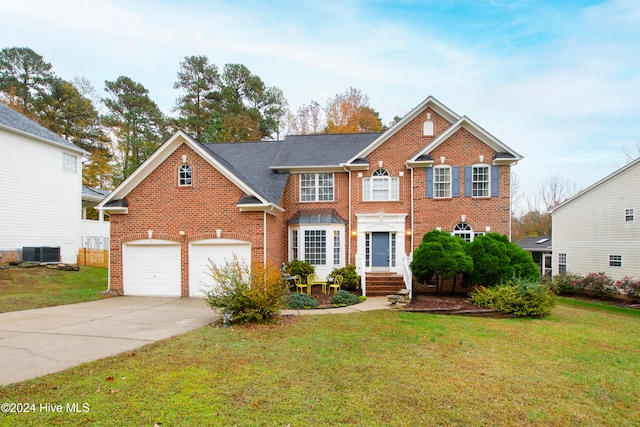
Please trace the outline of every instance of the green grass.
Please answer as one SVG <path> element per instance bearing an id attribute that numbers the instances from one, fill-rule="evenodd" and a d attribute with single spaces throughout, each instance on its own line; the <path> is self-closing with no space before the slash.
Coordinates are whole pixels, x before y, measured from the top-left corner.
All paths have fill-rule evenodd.
<path id="1" fill-rule="evenodd" d="M 382 311 L 344 315 L 301 316 L 283 325 L 223 328 L 205 327 L 116 357 L 108 358 L 16 385 L 0 388 L 0 402 L 36 403 L 36 413 L 0 414 L 0 426 L 61 425 L 262 426 L 435 426 L 519 426 L 536 425 L 579 426 L 640 426 L 640 316 L 624 310 L 614 312 L 599 304 L 584 307 L 561 300 L 551 316 L 540 319 L 490 319 Z M 87 405 L 87 413 L 46 413 L 39 410 L 40 403 Z"/>
<path id="2" fill-rule="evenodd" d="M 107 289 L 108 277 L 107 279 L 108 270 L 103 268 L 81 266 L 79 271 L 62 271 L 50 269 L 45 267 L 31 268 L 11 268 L 0 270 L 0 312 L 15 311 L 95 300 L 100 298 L 100 292 Z"/>

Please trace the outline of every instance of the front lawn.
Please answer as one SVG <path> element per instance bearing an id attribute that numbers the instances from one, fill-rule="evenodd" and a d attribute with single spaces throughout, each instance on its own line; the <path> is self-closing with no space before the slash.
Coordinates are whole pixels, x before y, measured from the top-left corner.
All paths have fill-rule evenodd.
<path id="1" fill-rule="evenodd" d="M 15 311 L 95 300 L 100 298 L 100 292 L 107 290 L 108 276 L 108 270 L 103 268 L 81 266 L 79 271 L 63 271 L 50 269 L 45 267 L 23 268 L 12 267 L 0 270 L 0 312 Z"/>
<path id="2" fill-rule="evenodd" d="M 551 316 L 539 319 L 498 319 L 432 315 L 391 311 L 381 311 L 343 315 L 298 316 L 278 326 L 206 327 L 131 352 L 16 385 L 0 388 L 0 401 L 33 404 L 36 412 L 0 414 L 0 425 L 193 426 L 197 425 L 332 426 L 338 425 L 387 426 L 441 425 L 454 426 L 495 425 L 634 426 L 640 418 L 640 311 L 607 307 L 594 303 L 577 305 L 560 298 Z M 62 405 L 62 413 L 47 411 L 45 404 Z"/>

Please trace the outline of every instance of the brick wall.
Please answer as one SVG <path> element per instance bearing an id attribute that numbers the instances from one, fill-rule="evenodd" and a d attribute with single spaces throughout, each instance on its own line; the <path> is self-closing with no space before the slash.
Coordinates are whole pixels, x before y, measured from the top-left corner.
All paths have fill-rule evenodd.
<path id="1" fill-rule="evenodd" d="M 127 242 L 147 238 L 147 230 L 153 230 L 153 238 L 180 242 L 182 262 L 182 295 L 187 296 L 189 292 L 188 261 L 188 246 L 191 241 L 216 238 L 216 230 L 222 230 L 222 238 L 235 239 L 250 242 L 252 260 L 263 261 L 264 247 L 264 212 L 240 212 L 236 203 L 245 194 L 223 175 L 187 146 L 183 144 L 126 196 L 129 214 L 125 215 L 111 215 L 111 289 L 122 294 L 122 245 Z M 267 215 L 267 245 L 281 246 L 282 212 L 275 216 Z M 193 185 L 188 187 L 178 187 L 177 178 L 183 154 L 187 154 L 187 163 L 193 168 Z M 282 256 L 276 251 L 269 257 L 276 263 L 281 262 Z M 185 233 L 184 237 L 179 234 L 182 228 Z"/>

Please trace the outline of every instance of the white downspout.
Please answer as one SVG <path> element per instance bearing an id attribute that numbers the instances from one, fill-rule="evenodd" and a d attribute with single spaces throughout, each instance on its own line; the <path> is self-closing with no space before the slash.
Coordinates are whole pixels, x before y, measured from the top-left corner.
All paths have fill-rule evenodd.
<path id="1" fill-rule="evenodd" d="M 267 262 L 267 210 L 263 211 L 263 266 L 265 266 L 266 268 Z M 266 271 L 265 269 L 265 273 L 266 275 Z"/>
<path id="2" fill-rule="evenodd" d="M 351 170 L 347 168 L 347 167 L 343 165 L 344 170 L 348 172 L 348 182 L 349 186 L 348 197 L 348 222 L 349 224 L 347 233 L 348 249 L 348 254 L 347 265 L 351 264 L 351 244 L 352 234 L 351 236 L 352 230 L 352 177 Z"/>

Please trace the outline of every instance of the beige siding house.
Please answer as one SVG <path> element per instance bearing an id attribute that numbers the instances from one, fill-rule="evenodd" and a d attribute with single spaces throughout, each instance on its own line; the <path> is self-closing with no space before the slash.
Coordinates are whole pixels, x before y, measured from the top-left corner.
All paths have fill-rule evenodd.
<path id="1" fill-rule="evenodd" d="M 637 159 L 596 183 L 554 209 L 552 213 L 553 235 L 552 239 L 553 255 L 553 274 L 568 272 L 584 275 L 593 272 L 603 272 L 615 280 L 622 279 L 625 275 L 640 279 L 640 159 Z"/>

